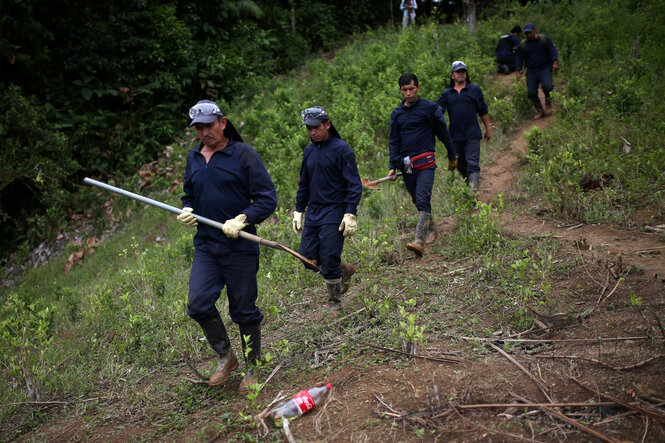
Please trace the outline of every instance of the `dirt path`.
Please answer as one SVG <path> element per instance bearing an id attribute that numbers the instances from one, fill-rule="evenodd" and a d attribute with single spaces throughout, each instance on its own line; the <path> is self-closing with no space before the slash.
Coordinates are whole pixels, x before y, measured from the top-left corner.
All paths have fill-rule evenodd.
<path id="1" fill-rule="evenodd" d="M 652 215 L 646 210 L 639 212 L 634 222 L 634 228 L 628 228 L 612 225 L 587 225 L 548 220 L 517 213 L 508 208 L 501 218 L 506 229 L 528 235 L 550 235 L 556 238 L 560 238 L 565 245 L 576 250 L 586 256 L 602 260 L 617 261 L 620 254 L 623 266 L 633 266 L 650 278 L 665 282 L 665 243 L 658 239 L 663 237 L 663 233 L 647 232 L 642 230 Z M 494 163 L 483 168 L 480 181 L 479 199 L 485 203 L 495 200 L 499 193 L 504 194 L 504 201 L 509 201 L 515 181 L 520 168 L 519 159 L 527 152 L 527 142 L 523 134 L 535 126 L 545 130 L 555 122 L 555 115 L 551 115 L 544 119 L 529 121 L 523 124 L 509 137 L 510 141 L 506 151 L 502 151 Z M 664 224 L 664 219 L 651 224 Z"/>
<path id="2" fill-rule="evenodd" d="M 571 271 L 555 282 L 558 307 L 566 306 L 565 313 L 580 312 L 619 287 L 611 300 L 592 314 L 578 318 L 548 316 L 541 321 L 569 320 L 567 324 L 522 332 L 525 336 L 543 343 L 511 342 L 507 331 L 501 331 L 490 298 L 492 290 L 486 282 L 474 283 L 473 276 L 484 271 L 479 263 L 448 263 L 434 251 L 417 260 L 407 251 L 404 260 L 382 266 L 386 281 L 401 281 L 407 272 L 416 291 L 436 312 L 419 311 L 417 323 L 426 325 L 427 345 L 417 352 L 423 358 L 411 358 L 389 349 L 392 344 L 365 336 L 362 331 L 371 330 L 376 319 L 366 315 L 369 308 L 358 303 L 362 294 L 370 293 L 373 283 L 363 281 L 362 269 L 344 302 L 349 314 L 324 326 L 306 352 L 292 357 L 264 390 L 258 402 L 264 406 L 281 390 L 294 392 L 304 386 L 293 386 L 292 369 L 311 368 L 295 377 L 300 381 L 330 381 L 334 388 L 320 407 L 290 425 L 296 441 L 354 442 L 399 441 L 590 441 L 591 435 L 556 418 L 560 412 L 613 440 L 665 441 L 665 426 L 657 420 L 643 420 L 639 415 L 625 416 L 626 410 L 612 404 L 603 408 L 572 408 L 546 413 L 535 408 L 516 407 L 461 409 L 450 405 L 513 404 L 523 397 L 533 402 L 595 402 L 602 399 L 578 386 L 577 381 L 620 398 L 653 403 L 665 398 L 665 358 L 661 358 L 665 310 L 662 281 L 665 276 L 665 250 L 657 235 L 613 226 L 581 226 L 573 229 L 565 224 L 516 213 L 510 203 L 501 218 L 507 230 L 524 235 L 560 237 L 564 251 L 557 251 L 557 262 L 570 263 Z M 87 426 L 85 417 L 66 417 L 23 436 L 23 441 L 122 441 L 133 440 L 224 441 L 254 440 L 256 433 L 251 424 L 232 426 L 231 421 L 224 423 L 215 407 L 241 413 L 247 401 L 234 394 L 240 379 L 236 376 L 217 391 L 190 388 L 201 402 L 200 414 L 184 414 L 182 428 L 159 428 L 158 421 L 188 406 L 164 402 L 159 391 L 150 408 L 130 407 L 132 395 L 111 406 L 99 406 L 104 425 Z M 520 167 L 519 160 L 527 148 L 523 133 L 535 125 L 546 130 L 556 119 L 552 117 L 526 123 L 508 136 L 509 144 L 481 173 L 479 200 L 489 203 L 501 192 L 508 203 Z M 180 389 L 190 370 L 182 365 L 177 376 L 165 375 L 158 381 L 162 390 Z M 403 305 L 410 296 L 390 284 L 378 288 Z M 294 331 L 285 326 L 284 331 L 265 330 L 265 343 L 274 343 L 287 333 L 295 342 Z M 455 227 L 452 216 L 437 221 L 439 232 L 449 232 Z M 474 340 L 451 334 L 458 330 L 475 332 L 491 338 Z M 308 324 L 321 324 L 321 311 L 304 313 Z M 263 441 L 283 440 L 282 432 L 271 427 Z M 638 289 L 640 304 L 629 303 L 631 288 Z M 572 265 L 580 254 L 586 259 L 584 271 Z M 626 280 L 610 279 L 609 268 Z M 601 292 L 602 280 L 607 273 L 608 287 Z M 324 302 L 324 296 L 315 292 L 310 297 Z M 640 226 L 649 214 L 642 214 L 635 226 Z M 631 265 L 644 272 L 626 272 Z M 328 364 L 314 364 L 317 355 Z M 144 381 L 146 393 L 153 381 Z M 606 365 L 625 366 L 621 371 Z"/>

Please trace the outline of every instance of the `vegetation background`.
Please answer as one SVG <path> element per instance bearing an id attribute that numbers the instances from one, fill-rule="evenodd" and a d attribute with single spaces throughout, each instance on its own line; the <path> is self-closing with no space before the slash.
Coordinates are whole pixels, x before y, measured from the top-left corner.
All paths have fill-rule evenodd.
<path id="1" fill-rule="evenodd" d="M 299 110 L 316 103 L 326 106 L 343 137 L 356 152 L 362 176 L 380 177 L 387 171 L 387 118 L 400 99 L 395 80 L 404 72 L 415 72 L 423 82 L 421 96 L 434 101 L 448 82 L 451 61 L 461 59 L 469 65 L 471 79 L 482 87 L 498 134 L 482 155 L 500 151 L 507 132 L 531 114 L 523 82 L 508 94 L 495 79 L 494 50 L 497 37 L 515 25 L 533 21 L 559 48 L 561 69 L 556 78 L 557 121 L 551 129 L 531 131 L 517 198 L 481 206 L 475 217 L 466 217 L 469 201 L 463 183 L 452 174 L 437 174 L 435 213 L 456 216 L 456 228 L 438 252 L 451 261 L 472 255 L 484 268 L 468 300 L 487 292 L 494 294 L 491 326 L 460 317 L 458 322 L 441 323 L 436 318 L 445 307 L 427 304 L 428 288 L 413 284 L 411 275 L 385 272 L 386 260 L 399 249 L 400 233 L 416 222 L 411 205 L 399 185 L 364 195 L 359 211 L 360 231 L 346 246 L 345 255 L 362 264 L 363 281 L 357 303 L 375 323 L 364 334 L 376 343 L 427 343 L 428 335 L 450 329 L 479 336 L 497 328 L 526 328 L 534 323 L 529 306 L 551 304 L 552 279 L 580 264 L 554 265 L 555 244 L 548 240 L 526 242 L 506 236 L 495 220 L 505 204 L 543 215 L 588 223 L 615 222 L 629 226 L 635 212 L 645 207 L 661 218 L 665 208 L 665 162 L 662 87 L 665 62 L 665 5 L 660 1 L 494 2 L 478 10 L 480 20 L 473 29 L 454 16 L 419 15 L 418 26 L 403 32 L 391 24 L 386 2 L 355 2 L 352 9 L 343 2 L 212 2 L 44 2 L 28 0 L 3 2 L 0 11 L 1 88 L 0 115 L 0 183 L 3 260 L 21 243 L 23 257 L 42 240 L 53 240 L 68 226 L 79 234 L 67 236 L 66 252 L 0 290 L 0 421 L 5 439 L 15 439 L 57 416 L 50 407 L 29 407 L 21 402 L 56 400 L 72 405 L 74 414 L 90 418 L 89 435 L 103 419 L 86 399 L 122 393 L 160 422 L 143 438 L 176 437 L 192 423 L 219 416 L 214 432 L 230 432 L 238 439 L 255 439 L 252 415 L 260 408 L 255 395 L 238 416 L 234 393 L 202 391 L 177 378 L 186 361 L 205 362 L 210 353 L 185 312 L 188 273 L 193 251 L 192 232 L 181 227 L 167 214 L 78 185 L 84 176 L 93 176 L 177 206 L 185 155 L 196 143 L 193 132 L 185 131 L 187 107 L 202 97 L 216 99 L 247 140 L 261 154 L 278 189 L 279 209 L 259 230 L 259 235 L 297 248 L 298 240 L 289 228 L 301 153 L 308 140 L 300 125 Z M 320 280 L 277 251 L 262 249 L 260 280 L 261 308 L 266 314 L 266 369 L 274 368 L 276 359 L 298 361 L 324 334 L 315 327 L 293 339 L 304 318 L 318 309 Z M 307 376 L 308 364 L 293 363 L 286 373 L 295 390 Z M 357 351 L 348 342 L 327 365 L 328 369 Z M 148 393 L 139 393 L 142 383 L 153 378 L 168 379 Z M 609 176 L 594 192 L 583 192 L 584 180 L 600 181 Z M 404 288 L 406 297 L 390 298 L 391 288 Z M 79 254 L 82 264 L 72 267 L 71 253 Z M 290 30 L 293 6 L 296 32 Z"/>

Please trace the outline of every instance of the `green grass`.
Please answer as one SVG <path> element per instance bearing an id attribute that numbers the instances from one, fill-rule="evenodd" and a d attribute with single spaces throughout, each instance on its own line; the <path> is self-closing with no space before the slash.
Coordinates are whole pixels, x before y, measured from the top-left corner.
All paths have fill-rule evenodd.
<path id="1" fill-rule="evenodd" d="M 285 253 L 262 247 L 258 304 L 264 313 L 265 351 L 274 357 L 265 370 L 288 358 L 292 363 L 283 371 L 288 384 L 279 388 L 292 391 L 356 358 L 365 367 L 385 360 L 384 354 L 362 355 L 362 346 L 352 338 L 361 329 L 363 340 L 401 349 L 404 340 L 421 345 L 444 333 L 484 336 L 499 329 L 524 330 L 533 324 L 528 308 L 566 307 L 576 294 L 559 292 L 554 299 L 552 283 L 566 278 L 583 266 L 579 261 L 555 266 L 556 244 L 551 238 L 514 238 L 498 224 L 499 213 L 533 199 L 554 217 L 567 217 L 586 222 L 625 222 L 642 204 L 663 211 L 665 158 L 659 137 L 665 128 L 655 120 L 664 106 L 645 92 L 660 80 L 652 73 L 658 56 L 646 41 L 643 60 L 628 65 L 627 55 L 617 50 L 613 64 L 601 63 L 600 55 L 570 37 L 582 20 L 589 31 L 605 25 L 587 14 L 599 7 L 593 1 L 572 10 L 564 4 L 512 9 L 514 15 L 491 18 L 473 35 L 461 26 L 425 26 L 404 32 L 368 31 L 330 60 L 314 59 L 294 78 L 275 79 L 261 95 L 251 97 L 228 112 L 234 122 L 246 121 L 246 139 L 262 154 L 278 189 L 280 207 L 259 229 L 258 235 L 298 249 L 299 238 L 290 230 L 290 218 L 302 149 L 308 141 L 300 126 L 299 109 L 315 104 L 325 104 L 341 134 L 357 153 L 361 175 L 376 178 L 386 174 L 388 116 L 399 100 L 396 82 L 401 72 L 414 71 L 423 79 L 422 96 L 434 101 L 447 83 L 450 61 L 461 58 L 470 66 L 473 81 L 482 86 L 498 128 L 492 141 L 483 145 L 483 163 L 505 149 L 506 133 L 530 113 L 523 86 L 510 98 L 492 80 L 494 70 L 490 40 L 513 23 L 546 11 L 549 24 L 546 30 L 566 58 L 556 84 L 557 122 L 549 131 L 530 131 L 526 171 L 520 182 L 520 199 L 481 204 L 472 212 L 470 197 L 458 174 L 438 169 L 432 201 L 435 217 L 452 216 L 456 228 L 429 248 L 438 261 L 427 268 L 412 264 L 402 245 L 412 234 L 417 215 L 401 181 L 382 183 L 380 191 L 366 191 L 358 211 L 359 232 L 345 244 L 344 258 L 360 265 L 353 291 L 358 295 L 348 310 L 366 309 L 341 323 L 344 333 L 311 324 L 309 318 L 322 309 L 326 299 L 323 281 Z M 250 404 L 240 417 L 237 397 L 183 381 L 184 353 L 206 373 L 215 366 L 198 326 L 186 316 L 187 281 L 193 253 L 192 232 L 178 225 L 173 215 L 118 198 L 113 207 L 121 228 L 64 275 L 65 254 L 26 273 L 18 284 L 1 289 L 0 394 L 2 404 L 29 401 L 24 381 L 32 379 L 43 399 L 70 401 L 67 415 L 85 417 L 88 433 L 103 422 L 102 407 L 85 399 L 122 397 L 131 409 L 147 412 L 142 426 L 158 418 L 147 438 L 177 437 L 194 423 L 208 428 L 201 435 L 226 433 L 237 441 L 254 440 L 255 430 L 248 418 L 260 405 Z M 54 417 L 49 410 L 15 405 L 0 408 L 0 421 L 14 438 Z M 579 181 L 585 173 L 599 174 L 609 171 L 616 177 L 608 187 L 588 193 L 580 192 Z M 191 133 L 175 146 L 171 159 L 161 158 L 162 165 L 182 172 L 184 157 L 191 144 Z M 155 181 L 150 197 L 178 206 L 178 192 L 168 193 L 172 177 Z M 309 359 L 319 343 L 340 342 L 329 358 L 312 369 Z M 224 293 L 218 305 L 240 355 L 237 328 L 230 323 Z M 597 81 L 601 69 L 611 69 L 613 96 L 605 94 L 606 85 Z M 623 155 L 616 142 L 618 134 L 630 139 L 634 150 Z M 639 22 L 645 11 L 629 11 L 610 3 Z M 139 179 L 133 177 L 120 184 L 134 190 Z M 471 359 L 487 352 L 480 343 Z M 660 15 L 663 9 L 651 4 L 649 12 Z M 637 99 L 626 92 L 638 88 Z M 637 73 L 641 82 L 628 82 Z M 80 248 L 71 243 L 68 253 Z M 622 26 L 633 26 L 628 18 Z"/>

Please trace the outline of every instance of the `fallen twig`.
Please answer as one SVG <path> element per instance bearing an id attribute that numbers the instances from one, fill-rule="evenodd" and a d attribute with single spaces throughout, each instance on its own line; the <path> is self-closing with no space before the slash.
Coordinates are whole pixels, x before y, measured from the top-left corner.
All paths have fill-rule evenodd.
<path id="1" fill-rule="evenodd" d="M 190 359 L 190 357 L 188 353 L 182 352 L 182 356 L 186 364 L 193 373 L 200 379 L 205 381 L 206 383 L 209 379 L 209 377 L 202 375 L 194 366 Z M 199 381 L 186 378 L 188 380 L 195 383 L 202 383 Z"/>
<path id="2" fill-rule="evenodd" d="M 0 407 L 14 406 L 19 405 L 49 406 L 63 406 L 72 404 L 85 403 L 105 399 L 109 399 L 113 397 L 96 397 L 92 398 L 75 401 L 29 401 L 15 402 L 0 404 Z"/>
<path id="3" fill-rule="evenodd" d="M 648 248 L 646 249 L 633 251 L 633 253 L 637 254 L 647 252 L 654 251 L 658 250 L 665 249 L 665 246 L 661 247 Z"/>
<path id="4" fill-rule="evenodd" d="M 659 354 L 655 356 L 632 365 L 620 366 L 614 366 L 610 364 L 591 358 L 575 356 L 557 355 L 544 355 L 538 354 L 533 357 L 539 358 L 562 359 L 574 359 L 588 361 L 596 363 L 616 371 L 635 369 L 641 367 L 658 359 L 665 357 L 665 354 Z"/>
<path id="5" fill-rule="evenodd" d="M 564 415 L 559 412 L 552 409 L 546 406 L 539 406 L 538 408 L 554 419 L 558 419 L 579 428 L 580 429 L 605 441 L 613 442 L 617 441 L 606 436 L 600 433 L 585 426 L 573 419 Z M 511 395 L 521 401 L 527 403 L 531 402 L 527 399 L 517 394 L 511 392 Z M 599 405 L 596 403 L 592 405 Z"/>
<path id="6" fill-rule="evenodd" d="M 503 350 L 497 346 L 490 342 L 487 344 L 500 353 L 515 365 L 530 378 L 531 378 L 545 396 L 551 404 L 553 401 L 550 396 L 547 392 L 545 387 L 539 380 L 511 356 Z"/>
<path id="7" fill-rule="evenodd" d="M 274 405 L 288 396 L 284 395 L 281 390 L 275 398 L 263 411 L 256 415 L 256 419 L 262 426 L 265 432 L 262 436 L 268 435 L 269 430 L 264 420 L 267 418 Z"/>
<path id="8" fill-rule="evenodd" d="M 556 417 L 563 421 L 576 427 L 579 429 L 604 441 L 611 442 L 618 442 L 618 440 L 609 437 L 584 425 L 576 420 L 573 419 L 555 410 L 545 406 L 541 406 L 540 408 L 552 416 Z"/>
<path id="9" fill-rule="evenodd" d="M 454 336 L 448 335 L 448 337 L 459 339 L 484 341 L 493 342 L 515 342 L 538 343 L 580 342 L 578 343 L 588 342 L 621 341 L 646 340 L 663 340 L 665 337 L 649 337 L 645 336 L 625 337 L 616 337 L 600 338 L 602 337 L 587 339 L 526 339 L 502 338 L 498 337 L 492 338 L 460 336 Z"/>
<path id="10" fill-rule="evenodd" d="M 435 361 L 449 363 L 460 363 L 460 361 L 455 359 L 451 359 L 435 357 L 430 357 L 417 354 L 413 354 L 396 349 L 385 347 L 364 342 L 357 342 L 361 345 L 385 351 L 398 353 L 400 354 L 409 356 L 417 358 Z"/>
<path id="11" fill-rule="evenodd" d="M 272 371 L 270 374 L 263 383 L 260 388 L 259 391 L 263 389 L 268 383 L 271 379 L 279 370 L 284 364 L 287 360 L 284 360 L 278 364 Z"/>
<path id="12" fill-rule="evenodd" d="M 581 386 L 587 390 L 596 394 L 599 396 L 614 402 L 626 408 L 634 410 L 644 415 L 661 421 L 665 421 L 665 415 L 646 409 L 638 405 L 634 405 L 607 394 L 604 394 L 592 388 L 585 385 L 574 377 L 571 377 L 571 379 Z"/>
<path id="13" fill-rule="evenodd" d="M 405 415 L 400 413 L 384 402 L 377 394 L 373 393 L 373 395 L 381 404 L 392 412 L 392 413 L 400 416 Z"/>
<path id="14" fill-rule="evenodd" d="M 284 432 L 289 443 L 296 443 L 296 441 L 291 432 L 289 426 L 289 420 L 287 419 L 283 419 L 282 424 Z"/>

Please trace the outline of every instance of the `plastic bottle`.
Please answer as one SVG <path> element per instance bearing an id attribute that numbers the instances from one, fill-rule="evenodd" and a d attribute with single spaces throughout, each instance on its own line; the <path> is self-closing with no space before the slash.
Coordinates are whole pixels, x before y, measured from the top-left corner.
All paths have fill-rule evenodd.
<path id="1" fill-rule="evenodd" d="M 409 156 L 405 156 L 403 160 L 404 164 L 404 172 L 407 174 L 411 174 L 412 172 L 411 160 Z"/>
<path id="2" fill-rule="evenodd" d="M 270 412 L 270 416 L 274 421 L 277 426 L 281 426 L 283 418 L 292 419 L 304 414 L 319 404 L 325 395 L 332 387 L 330 383 L 324 386 L 318 387 L 313 387 L 302 391 L 285 402 L 275 408 Z"/>

